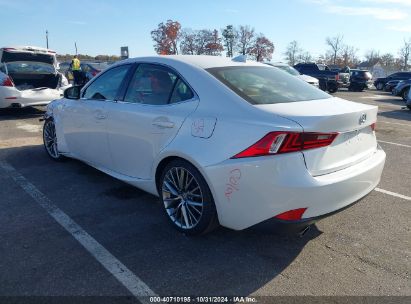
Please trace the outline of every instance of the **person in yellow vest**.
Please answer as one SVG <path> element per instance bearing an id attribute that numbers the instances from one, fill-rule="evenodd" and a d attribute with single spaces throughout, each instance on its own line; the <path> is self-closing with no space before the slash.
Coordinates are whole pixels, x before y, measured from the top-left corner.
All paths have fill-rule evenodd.
<path id="1" fill-rule="evenodd" d="M 77 55 L 75 55 L 70 64 L 71 70 L 73 74 L 74 81 L 74 85 L 80 85 L 82 76 L 81 73 L 81 65 L 80 61 L 77 57 Z"/>

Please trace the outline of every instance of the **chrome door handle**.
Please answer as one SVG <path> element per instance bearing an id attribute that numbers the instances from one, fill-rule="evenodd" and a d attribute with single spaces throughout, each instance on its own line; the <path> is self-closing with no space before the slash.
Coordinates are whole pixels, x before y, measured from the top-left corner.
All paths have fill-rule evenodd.
<path id="1" fill-rule="evenodd" d="M 174 122 L 168 121 L 154 121 L 152 124 L 152 125 L 157 126 L 161 128 L 173 128 L 175 126 Z"/>

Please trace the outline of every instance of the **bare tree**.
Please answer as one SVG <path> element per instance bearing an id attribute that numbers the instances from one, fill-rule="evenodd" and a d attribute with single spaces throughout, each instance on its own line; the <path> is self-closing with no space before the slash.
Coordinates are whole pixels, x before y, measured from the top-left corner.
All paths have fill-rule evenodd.
<path id="1" fill-rule="evenodd" d="M 196 54 L 197 50 L 196 43 L 196 32 L 190 29 L 183 29 L 181 33 L 180 52 L 184 55 L 192 55 Z"/>
<path id="2" fill-rule="evenodd" d="M 367 61 L 369 66 L 373 66 L 379 62 L 381 57 L 379 51 L 373 50 L 368 50 L 365 55 L 365 57 Z"/>
<path id="3" fill-rule="evenodd" d="M 336 35 L 338 36 L 331 37 L 327 37 L 326 40 L 326 44 L 331 48 L 333 56 L 333 64 L 336 64 L 337 60 L 337 56 L 341 50 L 343 46 L 343 36 L 341 35 Z"/>
<path id="4" fill-rule="evenodd" d="M 289 43 L 284 54 L 285 55 L 289 65 L 293 66 L 297 63 L 297 59 L 299 55 L 300 56 L 302 52 L 302 50 L 299 46 L 297 41 L 294 40 Z"/>
<path id="5" fill-rule="evenodd" d="M 311 62 L 313 61 L 313 57 L 312 56 L 309 52 L 305 51 L 306 52 L 301 52 L 298 56 L 298 61 L 301 62 L 308 63 L 306 62 Z"/>
<path id="6" fill-rule="evenodd" d="M 243 26 L 241 25 L 238 30 L 238 42 L 237 47 L 240 54 L 245 55 L 247 54 L 247 50 L 249 49 L 253 42 L 255 34 L 255 30 L 249 26 Z"/>
<path id="7" fill-rule="evenodd" d="M 234 49 L 237 43 L 237 41 L 238 35 L 236 29 L 232 26 L 234 25 L 227 25 L 225 29 L 222 30 L 222 34 L 226 51 L 226 56 L 229 57 L 233 57 L 234 53 Z"/>
<path id="8" fill-rule="evenodd" d="M 381 64 L 385 66 L 386 67 L 391 67 L 395 65 L 395 60 L 394 56 L 390 53 L 385 53 L 387 54 L 383 54 L 380 59 L 381 59 Z"/>
<path id="9" fill-rule="evenodd" d="M 410 38 L 407 42 L 404 38 L 404 43 L 403 47 L 399 50 L 400 59 L 401 59 L 403 64 L 402 66 L 403 70 L 407 70 L 408 66 L 408 63 L 411 51 L 411 40 Z"/>
<path id="10" fill-rule="evenodd" d="M 344 45 L 341 50 L 342 63 L 344 66 L 348 66 L 352 67 L 358 63 L 358 60 L 356 54 L 358 51 L 358 49 L 352 46 L 346 45 Z"/>

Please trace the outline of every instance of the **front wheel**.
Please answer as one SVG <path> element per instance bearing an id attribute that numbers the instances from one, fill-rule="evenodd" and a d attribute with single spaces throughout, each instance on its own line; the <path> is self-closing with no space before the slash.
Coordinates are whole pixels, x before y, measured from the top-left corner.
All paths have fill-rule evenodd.
<path id="1" fill-rule="evenodd" d="M 58 151 L 57 143 L 57 139 L 54 121 L 51 119 L 49 119 L 45 121 L 43 129 L 43 140 L 45 149 L 48 155 L 54 160 L 59 161 L 63 159 L 63 157 Z"/>
<path id="2" fill-rule="evenodd" d="M 167 217 L 176 229 L 188 235 L 197 235 L 209 232 L 218 226 L 217 213 L 211 192 L 205 180 L 199 171 L 191 164 L 183 160 L 172 160 L 165 168 L 161 176 L 159 187 L 160 197 L 163 203 Z"/>

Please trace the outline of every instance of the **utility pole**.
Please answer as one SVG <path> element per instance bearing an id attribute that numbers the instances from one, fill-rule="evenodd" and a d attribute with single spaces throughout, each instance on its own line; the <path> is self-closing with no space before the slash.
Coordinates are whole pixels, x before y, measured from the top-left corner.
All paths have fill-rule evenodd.
<path id="1" fill-rule="evenodd" d="M 46 42 L 47 50 L 49 48 L 48 37 L 48 30 L 46 30 Z"/>
<path id="2" fill-rule="evenodd" d="M 75 41 L 75 52 L 76 56 L 78 54 L 77 50 L 77 46 Z"/>

